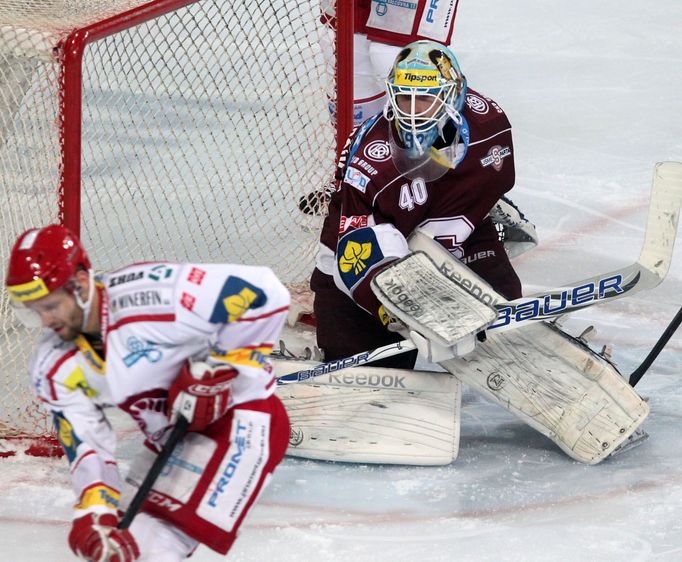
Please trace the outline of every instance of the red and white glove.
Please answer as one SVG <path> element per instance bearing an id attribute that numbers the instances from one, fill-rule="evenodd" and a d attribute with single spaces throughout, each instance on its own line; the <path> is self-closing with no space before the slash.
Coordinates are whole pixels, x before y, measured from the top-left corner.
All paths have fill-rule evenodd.
<path id="1" fill-rule="evenodd" d="M 231 382 L 238 374 L 237 370 L 226 365 L 212 366 L 204 362 L 186 362 L 183 366 L 179 375 L 169 389 L 168 402 L 171 406 L 170 419 L 175 422 L 181 414 L 190 422 L 188 431 L 202 431 L 227 413 L 232 404 L 231 395 Z"/>
<path id="2" fill-rule="evenodd" d="M 91 513 L 73 521 L 72 527 L 68 539 L 69 545 L 73 552 L 82 559 L 92 562 L 133 562 L 138 559 L 140 554 L 138 546 L 132 534 L 127 529 L 123 530 L 117 528 L 119 520 L 117 516 L 112 514 L 97 514 Z"/>

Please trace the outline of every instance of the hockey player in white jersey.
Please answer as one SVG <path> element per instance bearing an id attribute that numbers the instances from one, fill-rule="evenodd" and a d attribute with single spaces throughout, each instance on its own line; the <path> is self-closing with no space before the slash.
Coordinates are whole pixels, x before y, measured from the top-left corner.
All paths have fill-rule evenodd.
<path id="1" fill-rule="evenodd" d="M 76 501 L 73 521 L 68 539 L 71 549 L 82 559 L 99 562 L 174 562 L 186 559 L 201 542 L 219 553 L 227 553 L 247 512 L 285 454 L 290 426 L 282 403 L 274 395 L 275 382 L 268 357 L 284 323 L 289 305 L 289 294 L 269 268 L 219 264 L 185 264 L 161 262 L 135 264 L 94 278 L 89 258 L 77 237 L 64 227 L 53 225 L 24 232 L 13 246 L 6 280 L 8 291 L 18 311 L 40 321 L 45 330 L 30 363 L 31 385 L 40 401 L 51 414 L 68 460 Z M 103 411 L 108 406 L 116 406 L 131 415 L 146 436 L 144 451 L 134 462 L 132 472 L 143 477 L 167 437 L 180 409 L 192 424 L 128 530 L 118 529 L 121 481 L 115 456 L 115 435 Z"/>
<path id="2" fill-rule="evenodd" d="M 390 71 L 396 57 L 406 44 L 423 39 L 433 40 L 449 46 L 453 35 L 458 0 L 417 0 L 413 2 L 395 2 L 363 0 L 353 0 L 353 125 L 357 126 L 383 109 L 386 102 L 385 80 Z M 336 64 L 336 59 L 334 43 L 336 31 L 336 15 L 335 2 L 323 0 L 320 4 L 323 14 L 321 19 L 328 31 L 320 36 L 322 51 L 332 75 Z M 333 106 L 336 94 L 331 91 L 329 96 Z"/>

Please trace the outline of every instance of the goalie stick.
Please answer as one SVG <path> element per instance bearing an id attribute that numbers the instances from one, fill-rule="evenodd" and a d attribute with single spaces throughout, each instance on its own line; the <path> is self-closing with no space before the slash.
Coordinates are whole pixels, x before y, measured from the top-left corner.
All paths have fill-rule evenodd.
<path id="1" fill-rule="evenodd" d="M 567 313 L 600 303 L 632 295 L 640 291 L 655 288 L 665 277 L 670 267 L 682 199 L 682 163 L 674 162 L 657 163 L 655 167 L 644 243 L 638 261 L 631 265 L 560 288 L 522 298 L 506 303 L 495 303 L 499 318 L 487 329 L 513 329 L 532 321 L 549 320 Z M 290 373 L 277 379 L 279 385 L 303 381 L 313 377 L 410 351 L 417 347 L 409 339 L 351 356 L 321 364 L 313 369 Z M 452 263 L 450 254 L 443 248 L 445 260 L 439 266 L 445 274 L 455 278 L 456 282 L 461 283 L 462 279 L 448 270 L 447 264 Z M 422 232 L 418 232 L 416 242 L 418 247 L 420 236 L 425 243 L 433 245 L 432 239 Z"/>
<path id="2" fill-rule="evenodd" d="M 346 368 L 362 365 L 372 361 L 389 357 L 407 352 L 416 349 L 416 345 L 408 339 L 397 343 L 389 344 L 373 350 L 365 351 L 349 357 L 320 364 L 311 369 L 302 370 L 286 374 L 277 378 L 278 385 L 300 382 L 320 375 L 327 374 Z M 633 388 L 641 379 L 658 356 L 672 336 L 682 323 L 682 307 L 667 327 L 645 359 L 627 378 Z"/>

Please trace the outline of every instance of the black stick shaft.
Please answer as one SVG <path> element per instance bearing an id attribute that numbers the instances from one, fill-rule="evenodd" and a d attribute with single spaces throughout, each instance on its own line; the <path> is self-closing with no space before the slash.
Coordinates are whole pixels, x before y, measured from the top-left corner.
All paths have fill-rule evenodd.
<path id="1" fill-rule="evenodd" d="M 189 423 L 187 419 L 181 416 L 176 423 L 168 439 L 152 465 L 144 480 L 137 491 L 118 527 L 121 529 L 127 529 L 139 511 L 142 505 L 168 460 L 171 456 L 176 445 L 186 434 Z"/>
<path id="2" fill-rule="evenodd" d="M 634 387 L 653 363 L 682 322 L 682 307 L 677 313 L 666 329 L 647 356 L 637 369 L 633 371 L 629 378 L 629 384 Z"/>

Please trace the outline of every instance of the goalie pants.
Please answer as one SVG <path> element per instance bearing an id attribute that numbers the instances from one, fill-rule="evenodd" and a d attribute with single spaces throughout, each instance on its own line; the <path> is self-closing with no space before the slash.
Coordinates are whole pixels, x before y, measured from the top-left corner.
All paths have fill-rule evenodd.
<path id="1" fill-rule="evenodd" d="M 191 432 L 180 442 L 143 506 L 142 511 L 169 523 L 189 537 L 222 554 L 226 554 L 232 546 L 240 526 L 259 494 L 269 481 L 274 470 L 284 457 L 289 437 L 289 420 L 281 401 L 274 395 L 266 399 L 240 404 L 201 433 Z"/>
<path id="2" fill-rule="evenodd" d="M 326 361 L 342 358 L 400 341 L 405 338 L 396 333 L 388 331 L 382 323 L 355 304 L 353 300 L 337 288 L 332 277 L 316 269 L 311 277 L 311 289 L 315 292 L 314 311 L 317 321 L 317 345 L 323 350 Z M 511 264 L 492 222 L 488 220 L 475 230 L 463 247 L 465 255 L 462 261 L 473 271 L 485 280 L 498 292 L 510 300 L 521 297 L 521 283 Z M 414 351 L 394 356 L 371 363 L 376 366 L 404 369 L 413 369 L 418 353 Z"/>

